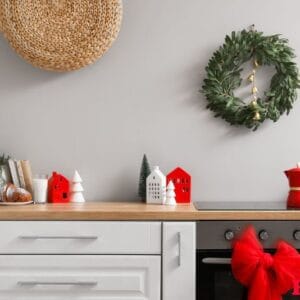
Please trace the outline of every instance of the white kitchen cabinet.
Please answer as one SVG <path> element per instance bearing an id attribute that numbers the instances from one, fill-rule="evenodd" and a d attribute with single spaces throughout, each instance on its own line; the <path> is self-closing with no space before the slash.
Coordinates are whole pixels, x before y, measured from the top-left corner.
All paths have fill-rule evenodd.
<path id="1" fill-rule="evenodd" d="M 163 265 L 162 272 L 163 279 L 162 290 L 163 300 L 196 300 L 195 292 L 196 290 L 195 284 L 196 252 L 196 247 L 195 222 L 163 222 L 163 234 L 162 241 L 163 239 L 162 247 L 163 245 L 162 254 Z"/>
<path id="2" fill-rule="evenodd" d="M 154 255 L 150 256 L 134 255 L 127 256 L 115 255 L 12 255 L 0 255 L 0 300 L 7 300 L 122 300 L 160 300 L 161 295 L 160 292 L 161 280 L 160 275 L 161 257 Z"/>
<path id="3" fill-rule="evenodd" d="M 0 254 L 140 254 L 144 255 L 149 254 L 161 255 L 161 222 L 114 222 L 80 221 L 2 221 L 0 224 Z"/>
<path id="4" fill-rule="evenodd" d="M 173 300 L 195 300 L 195 222 L 167 222 L 93 221 L 0 221 L 0 300 Z"/>

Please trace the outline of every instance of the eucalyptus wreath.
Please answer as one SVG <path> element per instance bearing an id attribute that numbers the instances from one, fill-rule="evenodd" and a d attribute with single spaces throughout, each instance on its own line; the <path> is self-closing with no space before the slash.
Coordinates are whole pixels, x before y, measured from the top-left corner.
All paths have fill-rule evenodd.
<path id="1" fill-rule="evenodd" d="M 215 117 L 221 117 L 232 125 L 243 125 L 251 129 L 256 130 L 261 123 L 268 119 L 270 119 L 276 122 L 284 112 L 289 113 L 297 96 L 297 90 L 300 86 L 300 82 L 298 76 L 298 69 L 296 63 L 292 60 L 295 58 L 294 51 L 288 45 L 288 40 L 280 37 L 279 35 L 264 36 L 262 32 L 244 30 L 240 32 L 232 32 L 230 36 L 226 36 L 224 44 L 214 53 L 206 68 L 207 74 L 202 90 L 207 99 L 208 103 L 207 108 L 215 112 Z M 272 78 L 269 89 L 264 94 L 263 98 L 257 97 L 257 89 L 254 82 L 252 92 L 253 99 L 249 104 L 234 95 L 234 91 L 241 86 L 242 80 L 241 75 L 243 63 L 253 59 L 254 68 L 252 73 L 247 79 L 253 83 L 257 66 L 270 65 L 275 67 L 276 73 Z"/>

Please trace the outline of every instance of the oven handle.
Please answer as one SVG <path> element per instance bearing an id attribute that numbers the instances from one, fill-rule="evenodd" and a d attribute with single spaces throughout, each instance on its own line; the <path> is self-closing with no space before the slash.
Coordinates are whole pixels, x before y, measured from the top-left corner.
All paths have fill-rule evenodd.
<path id="1" fill-rule="evenodd" d="M 206 257 L 202 259 L 202 263 L 204 264 L 208 264 L 223 265 L 230 265 L 231 263 L 231 258 L 227 258 L 213 257 Z"/>

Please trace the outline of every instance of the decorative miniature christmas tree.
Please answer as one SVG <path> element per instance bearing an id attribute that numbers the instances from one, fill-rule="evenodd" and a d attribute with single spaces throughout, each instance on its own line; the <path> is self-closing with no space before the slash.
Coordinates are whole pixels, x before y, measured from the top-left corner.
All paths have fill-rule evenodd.
<path id="1" fill-rule="evenodd" d="M 85 200 L 82 193 L 84 190 L 81 184 L 82 182 L 82 180 L 77 170 L 76 170 L 73 177 L 71 187 L 71 192 L 70 201 L 74 203 L 81 203 L 85 202 Z"/>
<path id="2" fill-rule="evenodd" d="M 8 183 L 12 181 L 8 165 L 8 161 L 10 158 L 10 156 L 5 156 L 5 154 L 2 154 L 0 157 L 0 190 L 3 190 L 4 186 Z"/>
<path id="3" fill-rule="evenodd" d="M 5 156 L 5 154 L 2 154 L 0 157 L 0 165 L 7 165 L 8 163 L 9 158 L 10 160 L 10 156 L 9 155 Z"/>
<path id="4" fill-rule="evenodd" d="M 150 166 L 146 155 L 144 154 L 142 162 L 140 171 L 139 184 L 138 194 L 143 201 L 146 201 L 146 180 L 149 175 L 151 172 Z"/>
<path id="5" fill-rule="evenodd" d="M 176 195 L 175 190 L 174 192 L 175 188 L 175 187 L 172 180 L 170 181 L 169 182 L 167 186 L 166 199 L 166 203 L 164 204 L 169 205 L 175 205 L 177 204 L 175 199 Z"/>

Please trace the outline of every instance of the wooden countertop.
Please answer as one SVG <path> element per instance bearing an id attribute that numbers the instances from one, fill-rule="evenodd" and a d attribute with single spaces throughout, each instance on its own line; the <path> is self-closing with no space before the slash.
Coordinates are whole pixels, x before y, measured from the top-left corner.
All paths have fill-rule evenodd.
<path id="1" fill-rule="evenodd" d="M 193 205 L 178 205 L 174 207 L 170 206 L 152 205 L 140 203 L 124 202 L 92 202 L 81 204 L 50 204 L 38 205 L 16 206 L 0 206 L 0 220 L 91 220 L 157 220 L 191 221 L 202 220 L 300 220 L 300 211 L 287 210 L 279 211 L 197 211 Z"/>

